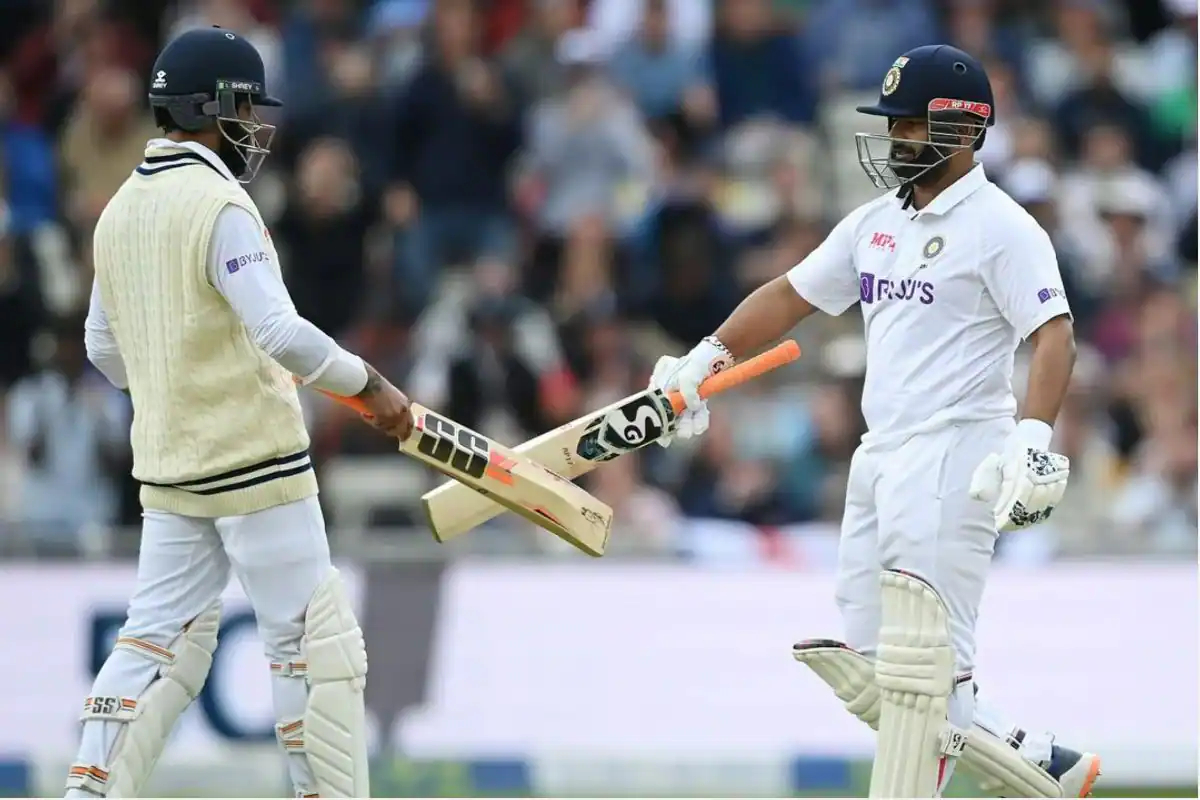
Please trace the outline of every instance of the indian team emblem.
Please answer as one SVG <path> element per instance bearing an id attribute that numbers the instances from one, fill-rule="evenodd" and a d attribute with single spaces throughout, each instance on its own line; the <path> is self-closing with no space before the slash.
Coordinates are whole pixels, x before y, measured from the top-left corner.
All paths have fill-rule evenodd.
<path id="1" fill-rule="evenodd" d="M 939 255 L 943 250 L 945 245 L 945 239 L 941 236 L 934 236 L 925 244 L 922 253 L 924 259 L 932 259 Z"/>
<path id="2" fill-rule="evenodd" d="M 883 95 L 887 96 L 895 92 L 899 85 L 901 80 L 901 71 L 908 61 L 908 58 L 902 56 L 896 59 L 885 75 L 881 90 Z"/>

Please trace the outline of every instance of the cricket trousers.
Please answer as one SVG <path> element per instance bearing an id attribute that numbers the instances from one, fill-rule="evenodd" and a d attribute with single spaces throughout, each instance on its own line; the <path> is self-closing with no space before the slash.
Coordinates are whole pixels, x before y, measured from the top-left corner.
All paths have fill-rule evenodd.
<path id="1" fill-rule="evenodd" d="M 977 617 L 998 534 L 989 504 L 970 498 L 969 489 L 973 472 L 988 454 L 1001 451 L 1016 421 L 1004 418 L 951 424 L 898 441 L 863 442 L 852 458 L 839 546 L 836 602 L 842 614 L 847 645 L 871 657 L 875 655 L 881 621 L 880 571 L 884 569 L 899 569 L 914 573 L 932 584 L 947 608 L 959 682 L 949 704 L 949 722 L 966 731 L 975 721 L 1003 738 L 1018 728 L 978 696 L 974 682 Z M 1050 739 L 1023 746 L 1026 757 L 1036 761 L 1050 758 Z"/>
<path id="2" fill-rule="evenodd" d="M 250 514 L 216 519 L 186 517 L 154 510 L 145 511 L 135 590 L 120 634 L 166 648 L 187 624 L 216 603 L 233 575 L 240 581 L 252 607 L 268 662 L 285 664 L 299 661 L 306 609 L 318 585 L 333 568 L 321 509 L 316 496 Z M 140 697 L 156 677 L 158 664 L 127 650 L 117 649 L 108 657 L 94 681 L 91 696 Z M 84 722 L 77 764 L 106 764 L 121 724 L 98 720 Z M 272 673 L 272 693 L 277 720 L 302 718 L 308 701 L 305 681 Z M 294 784 L 312 783 L 304 753 L 287 755 L 288 767 Z"/>

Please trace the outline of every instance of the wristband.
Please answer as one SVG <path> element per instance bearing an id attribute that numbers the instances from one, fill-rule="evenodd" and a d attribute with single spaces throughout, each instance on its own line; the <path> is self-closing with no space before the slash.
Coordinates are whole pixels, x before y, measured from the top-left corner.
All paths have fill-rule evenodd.
<path id="1" fill-rule="evenodd" d="M 1044 452 L 1049 450 L 1053 434 L 1053 428 L 1044 421 L 1027 417 L 1019 422 L 1016 429 L 1016 435 L 1019 441 L 1026 447 Z"/>
<path id="2" fill-rule="evenodd" d="M 703 341 L 708 343 L 716 348 L 731 363 L 735 362 L 736 360 L 731 352 L 714 334 L 704 337 Z"/>

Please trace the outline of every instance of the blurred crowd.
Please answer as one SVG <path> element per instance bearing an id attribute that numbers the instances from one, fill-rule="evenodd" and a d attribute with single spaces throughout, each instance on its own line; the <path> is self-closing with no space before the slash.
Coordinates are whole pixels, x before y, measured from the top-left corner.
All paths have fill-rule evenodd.
<path id="1" fill-rule="evenodd" d="M 1056 430 L 1056 449 L 1072 458 L 1071 489 L 1050 524 L 1001 541 L 1001 557 L 1032 560 L 1103 554 L 1195 554 L 1197 543 L 1197 297 L 1196 0 L 254 0 L 3 0 L 0 5 L 0 486 L 4 541 L 37 552 L 89 550 L 114 527 L 139 521 L 126 437 L 131 409 L 85 362 L 81 321 L 91 280 L 89 232 L 98 214 L 156 133 L 144 102 L 151 65 L 159 44 L 188 27 L 217 24 L 240 32 L 259 46 L 272 92 L 285 100 L 267 167 L 250 189 L 267 219 L 299 312 L 379 367 L 415 399 L 513 445 L 643 387 L 659 354 L 680 354 L 713 330 L 745 294 L 799 262 L 841 216 L 874 192 L 856 162 L 852 133 L 880 125 L 852 109 L 873 96 L 895 56 L 922 43 L 951 42 L 984 60 L 995 90 L 998 120 L 979 156 L 989 175 L 1040 220 L 1055 240 L 1081 343 L 1074 383 Z M 834 541 L 848 460 L 864 427 L 857 406 L 863 363 L 861 321 L 854 309 L 842 318 L 811 320 L 795 331 L 807 355 L 795 366 L 719 402 L 710 434 L 691 447 L 651 448 L 594 472 L 586 486 L 618 511 L 614 548 L 787 559 Z M 414 501 L 430 480 L 352 416 L 312 400 L 314 447 L 334 528 L 420 524 Z"/>

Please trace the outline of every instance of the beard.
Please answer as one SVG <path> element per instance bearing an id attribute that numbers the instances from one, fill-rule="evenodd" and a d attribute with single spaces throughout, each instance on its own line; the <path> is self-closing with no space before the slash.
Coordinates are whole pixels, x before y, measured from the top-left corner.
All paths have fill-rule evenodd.
<path id="1" fill-rule="evenodd" d="M 221 137 L 218 148 L 217 155 L 235 177 L 240 178 L 245 175 L 248 167 L 246 158 L 242 150 L 235 144 L 234 139 L 224 128 L 225 122 L 219 122 Z"/>
<path id="2" fill-rule="evenodd" d="M 938 182 L 944 174 L 948 165 L 948 157 L 935 146 L 925 143 L 916 144 L 904 141 L 893 141 L 890 146 L 888 166 L 902 182 L 920 185 L 926 185 Z"/>

